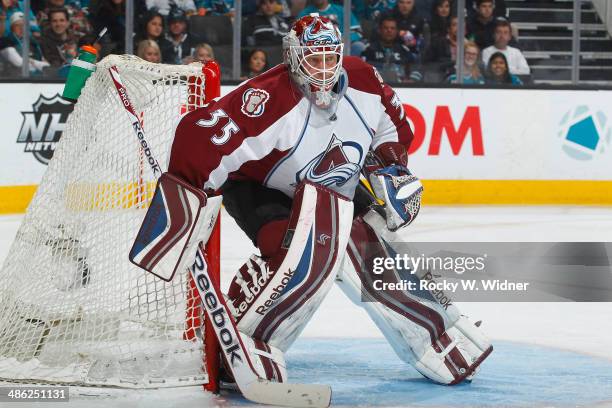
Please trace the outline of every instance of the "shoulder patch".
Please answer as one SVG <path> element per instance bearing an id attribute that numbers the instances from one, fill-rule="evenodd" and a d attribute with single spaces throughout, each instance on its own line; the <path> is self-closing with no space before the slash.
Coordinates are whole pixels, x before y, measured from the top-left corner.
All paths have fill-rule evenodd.
<path id="1" fill-rule="evenodd" d="M 270 98 L 269 94 L 266 90 L 253 88 L 249 88 L 243 93 L 242 97 L 242 101 L 241 112 L 247 116 L 252 117 L 259 117 L 264 113 L 265 109 L 265 105 Z"/>

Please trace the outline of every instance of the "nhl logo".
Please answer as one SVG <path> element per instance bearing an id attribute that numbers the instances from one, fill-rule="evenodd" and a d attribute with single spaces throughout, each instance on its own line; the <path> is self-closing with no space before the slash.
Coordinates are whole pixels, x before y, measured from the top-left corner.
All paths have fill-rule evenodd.
<path id="1" fill-rule="evenodd" d="M 250 117 L 257 117 L 261 116 L 264 112 L 266 103 L 269 99 L 269 94 L 266 90 L 250 88 L 244 92 L 242 99 L 243 101 L 241 108 L 242 113 Z"/>
<path id="2" fill-rule="evenodd" d="M 40 163 L 47 165 L 53 156 L 56 145 L 60 138 L 65 127 L 68 116 L 72 112 L 74 105 L 71 103 L 62 99 L 59 94 L 50 98 L 40 95 L 38 99 L 32 106 L 32 111 L 21 112 L 23 116 L 23 121 L 17 141 L 19 143 L 25 144 L 24 152 L 31 152 Z"/>

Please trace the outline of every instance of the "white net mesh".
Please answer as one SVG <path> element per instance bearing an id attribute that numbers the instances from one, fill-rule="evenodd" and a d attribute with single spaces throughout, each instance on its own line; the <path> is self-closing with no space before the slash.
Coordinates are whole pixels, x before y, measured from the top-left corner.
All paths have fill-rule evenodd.
<path id="1" fill-rule="evenodd" d="M 109 66 L 117 66 L 133 105 L 142 118 L 147 140 L 163 169 L 167 168 L 167 162 L 174 129 L 181 113 L 202 103 L 195 95 L 203 95 L 204 79 L 201 66 L 169 66 L 148 63 L 135 57 L 110 56 L 98 64 L 97 70 L 88 81 L 70 118 L 47 171 L 29 208 L 0 273 L 0 379 L 145 388 L 206 383 L 207 377 L 204 367 L 201 335 L 186 335 L 189 329 L 198 329 L 199 322 L 186 316 L 200 317 L 199 309 L 190 310 L 191 294 L 187 274 L 177 274 L 172 282 L 166 283 L 132 265 L 127 256 L 153 192 L 155 181 L 124 111 L 108 71 Z"/>

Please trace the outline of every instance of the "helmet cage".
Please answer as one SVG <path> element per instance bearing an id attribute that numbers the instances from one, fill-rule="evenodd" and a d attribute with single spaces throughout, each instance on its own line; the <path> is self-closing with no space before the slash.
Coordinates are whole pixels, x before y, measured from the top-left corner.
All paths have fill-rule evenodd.
<path id="1" fill-rule="evenodd" d="M 343 45 L 322 46 L 303 46 L 291 47 L 290 52 L 295 55 L 297 69 L 295 73 L 302 78 L 303 83 L 320 90 L 329 90 L 337 81 L 341 72 L 340 68 L 342 63 Z"/>
<path id="2" fill-rule="evenodd" d="M 299 84 L 309 93 L 329 92 L 339 79 L 342 69 L 343 46 L 339 30 L 329 19 L 313 14 L 302 18 L 296 22 L 293 28 L 283 41 L 286 61 L 295 80 Z"/>

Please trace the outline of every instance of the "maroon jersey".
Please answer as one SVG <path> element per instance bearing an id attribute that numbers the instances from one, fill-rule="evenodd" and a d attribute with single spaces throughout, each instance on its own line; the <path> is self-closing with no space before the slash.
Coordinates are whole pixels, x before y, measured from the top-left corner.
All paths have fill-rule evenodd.
<path id="1" fill-rule="evenodd" d="M 228 178 L 253 180 L 271 188 L 277 189 L 292 197 L 295 187 L 303 178 L 324 185 L 352 199 L 367 151 L 388 142 L 398 142 L 408 147 L 413 136 L 405 117 L 399 98 L 389 86 L 383 83 L 375 69 L 358 58 L 344 57 L 343 64 L 344 71 L 339 80 L 339 86 L 346 86 L 346 92 L 339 101 L 334 115 L 313 105 L 294 85 L 285 66 L 281 64 L 259 76 L 244 82 L 229 94 L 183 117 L 177 127 L 169 165 L 169 172 L 186 180 L 195 186 L 206 189 L 219 190 Z"/>

